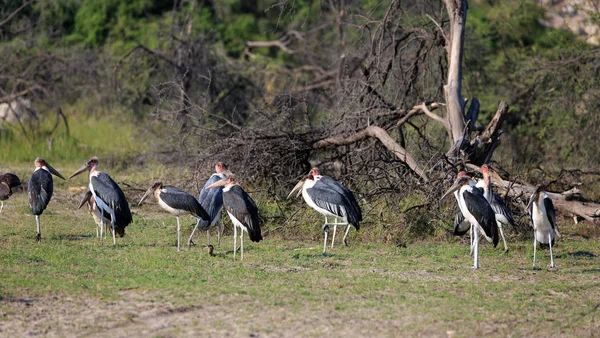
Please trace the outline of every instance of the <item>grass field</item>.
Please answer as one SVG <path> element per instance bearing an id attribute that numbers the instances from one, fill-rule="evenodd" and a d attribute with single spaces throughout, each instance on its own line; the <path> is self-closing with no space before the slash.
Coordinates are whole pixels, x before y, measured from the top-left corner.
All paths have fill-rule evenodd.
<path id="1" fill-rule="evenodd" d="M 359 244 L 351 242 L 349 247 L 336 246 L 323 258 L 320 225 L 314 225 L 314 238 L 301 241 L 287 240 L 273 234 L 260 243 L 245 242 L 245 261 L 232 260 L 232 236 L 226 236 L 215 257 L 210 257 L 202 247 L 206 240 L 204 232 L 194 241 L 200 245 L 177 252 L 175 218 L 159 210 L 156 204 L 133 206 L 134 222 L 114 248 L 110 239 L 101 247 L 96 239 L 94 222 L 85 210 L 75 210 L 81 195 L 66 189 L 67 183 L 59 182 L 51 204 L 42 217 L 42 243 L 35 243 L 35 218 L 29 213 L 25 192 L 13 195 L 0 215 L 0 336 L 46 335 L 53 336 L 176 336 L 185 335 L 249 337 L 287 336 L 495 336 L 538 337 L 561 336 L 596 337 L 600 336 L 600 241 L 589 233 L 597 233 L 593 225 L 562 226 L 563 238 L 555 247 L 556 269 L 549 269 L 548 251 L 538 251 L 538 269 L 531 269 L 532 243 L 511 241 L 508 254 L 487 244 L 482 245 L 480 269 L 473 272 L 467 244 L 453 238 L 444 242 L 434 240 L 410 244 L 405 248 L 382 244 Z M 191 219 L 184 219 L 184 240 L 190 232 Z"/>

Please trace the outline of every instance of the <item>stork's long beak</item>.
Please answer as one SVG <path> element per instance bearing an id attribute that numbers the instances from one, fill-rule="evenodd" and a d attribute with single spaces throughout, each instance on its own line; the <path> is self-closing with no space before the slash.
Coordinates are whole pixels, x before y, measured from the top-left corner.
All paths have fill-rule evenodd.
<path id="1" fill-rule="evenodd" d="M 227 184 L 227 179 L 223 179 L 221 180 L 216 182 L 206 187 L 208 189 L 215 188 L 219 187 L 224 186 Z"/>
<path id="2" fill-rule="evenodd" d="M 294 193 L 298 193 L 296 195 L 297 198 L 302 193 L 302 189 L 305 182 L 305 180 L 300 180 L 296 185 L 291 191 L 285 199 L 290 198 Z"/>
<path id="3" fill-rule="evenodd" d="M 142 204 L 147 198 L 147 197 L 151 195 L 153 191 L 152 187 L 150 187 L 146 192 L 141 199 L 138 204 L 138 206 Z"/>
<path id="4" fill-rule="evenodd" d="M 86 202 L 90 202 L 89 201 L 92 196 L 92 194 L 90 190 L 88 189 L 85 194 L 80 203 L 77 209 L 80 209 Z"/>
<path id="5" fill-rule="evenodd" d="M 64 180 L 66 179 L 59 173 L 59 172 L 46 162 L 46 166 L 51 173 L 60 178 Z"/>
<path id="6" fill-rule="evenodd" d="M 444 194 L 441 198 L 440 200 L 444 199 L 446 197 L 456 191 L 460 189 L 461 187 L 461 185 L 455 184 L 449 188 Z"/>
<path id="7" fill-rule="evenodd" d="M 69 179 L 74 177 L 89 169 L 88 163 L 86 163 L 80 167 L 76 172 L 69 177 Z"/>

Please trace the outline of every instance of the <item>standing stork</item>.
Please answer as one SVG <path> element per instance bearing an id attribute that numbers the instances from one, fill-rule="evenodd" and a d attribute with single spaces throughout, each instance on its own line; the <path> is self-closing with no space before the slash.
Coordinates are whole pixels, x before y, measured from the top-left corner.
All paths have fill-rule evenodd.
<path id="1" fill-rule="evenodd" d="M 180 251 L 180 236 L 181 230 L 179 218 L 180 216 L 188 214 L 198 219 L 208 220 L 209 216 L 196 199 L 192 195 L 173 186 L 163 186 L 162 182 L 155 182 L 146 192 L 138 203 L 138 206 L 142 204 L 145 199 L 152 194 L 153 194 L 162 209 L 176 216 L 177 222 L 177 251 Z"/>
<path id="2" fill-rule="evenodd" d="M 536 252 L 537 242 L 539 242 L 542 249 L 549 248 L 551 260 L 551 267 L 554 268 L 555 266 L 553 258 L 552 249 L 557 231 L 555 210 L 551 199 L 547 193 L 543 190 L 543 186 L 537 184 L 536 189 L 530 198 L 527 207 L 530 216 L 530 220 L 534 229 L 534 239 L 533 244 L 534 248 L 533 265 L 535 269 Z"/>
<path id="3" fill-rule="evenodd" d="M 454 195 L 457 202 L 457 208 L 454 219 L 454 230 L 453 234 L 456 236 L 462 236 L 469 232 L 470 250 L 470 255 L 474 254 L 473 253 L 474 243 L 474 235 L 473 233 L 474 229 L 471 224 L 464 216 L 460 208 L 460 201 L 459 196 L 458 191 L 454 191 Z M 466 176 L 466 172 L 462 171 L 457 174 L 457 179 Z M 467 183 L 471 186 L 476 186 L 476 182 L 470 179 Z"/>
<path id="4" fill-rule="evenodd" d="M 77 209 L 80 209 L 84 204 L 88 203 L 88 213 L 93 216 L 95 222 L 97 226 L 96 229 L 97 233 L 97 237 L 99 237 L 99 229 L 104 225 L 104 230 L 108 231 L 106 225 L 110 223 L 110 214 L 105 211 L 101 212 L 97 207 L 94 197 L 91 191 L 87 189 Z M 104 235 L 106 236 L 106 232 Z"/>
<path id="5" fill-rule="evenodd" d="M 347 243 L 346 238 L 350 225 L 359 230 L 362 219 L 362 214 L 359 206 L 351 192 L 336 181 L 330 177 L 313 174 L 318 172 L 317 168 L 311 170 L 308 175 L 295 186 L 289 194 L 288 198 L 294 194 L 302 195 L 307 204 L 318 212 L 325 216 L 325 222 L 323 226 L 324 236 L 324 246 L 323 255 L 326 255 L 327 238 L 329 230 L 329 225 L 345 225 L 348 227 L 344 238 L 344 243 Z M 334 217 L 336 222 L 332 223 L 328 221 L 328 217 Z M 340 217 L 342 222 L 337 222 Z"/>
<path id="6" fill-rule="evenodd" d="M 2 212 L 4 205 L 4 201 L 8 199 L 12 194 L 12 189 L 17 187 L 21 185 L 21 181 L 20 181 L 19 177 L 14 174 L 10 173 L 5 173 L 7 174 L 0 175 L 0 213 Z"/>
<path id="7" fill-rule="evenodd" d="M 483 234 L 486 239 L 496 247 L 499 241 L 498 234 L 498 228 L 495 219 L 494 212 L 481 191 L 477 188 L 470 185 L 469 183 L 471 179 L 465 174 L 460 174 L 455 182 L 442 197 L 442 199 L 451 193 L 458 191 L 459 206 L 462 213 L 474 229 L 474 269 L 478 269 L 478 263 L 479 253 L 478 249 L 479 241 L 479 233 Z"/>
<path id="8" fill-rule="evenodd" d="M 509 224 L 514 226 L 515 224 L 512 214 L 500 196 L 494 192 L 493 193 L 491 178 L 489 172 L 490 168 L 487 164 L 481 165 L 481 172 L 484 178 L 477 182 L 477 186 L 483 189 L 484 196 L 492 208 L 494 212 L 497 225 L 504 244 L 505 252 L 508 252 L 508 249 L 503 231 L 503 224 Z"/>
<path id="9" fill-rule="evenodd" d="M 192 239 L 195 232 L 198 228 L 207 232 L 208 245 L 210 245 L 210 228 L 218 223 L 217 229 L 218 243 L 220 247 L 221 240 L 221 236 L 223 232 L 223 227 L 222 222 L 219 222 L 223 205 L 223 196 L 222 198 L 223 187 L 220 187 L 212 189 L 207 189 L 207 187 L 221 180 L 226 178 L 227 170 L 227 166 L 221 162 L 217 162 L 215 166 L 215 171 L 205 183 L 202 188 L 199 194 L 198 200 L 203 208 L 207 211 L 209 218 L 207 222 L 199 218 L 188 241 L 188 248 L 193 244 Z"/>
<path id="10" fill-rule="evenodd" d="M 252 199 L 240 186 L 233 175 L 229 174 L 227 178 L 218 181 L 208 186 L 207 189 L 223 187 L 223 202 L 227 212 L 234 226 L 234 261 L 237 249 L 237 228 L 240 228 L 241 260 L 243 260 L 243 233 L 247 232 L 251 241 L 258 242 L 263 239 L 260 227 L 260 220 L 258 214 L 258 208 L 256 204 Z"/>
<path id="11" fill-rule="evenodd" d="M 112 227 L 113 245 L 116 245 L 116 232 L 122 238 L 125 234 L 125 227 L 132 222 L 132 215 L 127 201 L 123 192 L 114 180 L 107 174 L 98 170 L 99 162 L 98 158 L 94 156 L 84 164 L 73 174 L 68 178 L 72 178 L 89 169 L 89 188 L 94 198 L 95 202 L 100 214 L 109 213 Z M 100 228 L 100 244 L 102 244 L 102 239 L 104 224 L 104 217 L 102 217 Z"/>
<path id="12" fill-rule="evenodd" d="M 28 188 L 28 198 L 30 207 L 33 215 L 35 215 L 37 228 L 36 241 L 41 241 L 40 216 L 46 208 L 53 194 L 53 183 L 52 174 L 64 180 L 64 177 L 43 159 L 38 157 L 36 158 L 34 163 L 36 168 L 29 181 Z"/>

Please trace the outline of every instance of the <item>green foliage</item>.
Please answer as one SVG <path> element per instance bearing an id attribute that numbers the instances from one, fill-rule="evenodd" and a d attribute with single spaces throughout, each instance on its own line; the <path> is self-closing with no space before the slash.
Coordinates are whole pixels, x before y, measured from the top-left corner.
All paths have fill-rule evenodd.
<path id="1" fill-rule="evenodd" d="M 593 67 L 593 47 L 586 44 L 568 31 L 551 29 L 542 26 L 538 19 L 543 16 L 543 9 L 531 0 L 517 2 L 484 2 L 470 8 L 465 45 L 465 89 L 469 96 L 477 97 L 482 104 L 482 122 L 488 120 L 494 112 L 500 100 L 507 101 L 511 107 L 505 130 L 520 136 L 510 139 L 516 141 L 505 145 L 500 151 L 505 155 L 502 160 L 509 161 L 514 158 L 527 159 L 527 166 L 537 166 L 541 161 L 562 166 L 567 162 L 569 167 L 594 165 L 600 158 L 585 156 L 577 149 L 582 149 L 587 134 L 600 125 L 600 121 L 591 114 L 590 108 L 598 102 L 593 89 L 599 71 Z"/>

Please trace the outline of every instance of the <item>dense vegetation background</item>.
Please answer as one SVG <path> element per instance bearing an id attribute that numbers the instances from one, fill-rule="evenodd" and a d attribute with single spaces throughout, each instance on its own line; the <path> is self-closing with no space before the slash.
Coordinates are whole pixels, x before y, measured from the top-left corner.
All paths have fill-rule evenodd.
<path id="1" fill-rule="evenodd" d="M 94 154 L 109 159 L 110 165 L 123 168 L 154 163 L 191 169 L 191 177 L 171 177 L 170 181 L 189 186 L 208 173 L 216 160 L 228 162 L 250 188 L 262 193 L 266 217 L 282 217 L 280 207 L 266 201 L 280 199 L 298 177 L 317 164 L 358 192 L 370 216 L 367 222 L 379 224 L 381 231 L 369 234 L 380 239 L 402 241 L 407 232 L 425 234 L 448 229 L 451 212 L 439 215 L 440 184 L 425 184 L 377 142 L 369 140 L 323 150 L 313 145 L 321 139 L 335 134 L 351 134 L 372 123 L 383 126 L 397 142 L 406 148 L 429 170 L 436 171 L 449 144 L 443 129 L 425 116 L 415 116 L 406 126 L 394 127 L 402 112 L 422 102 L 442 101 L 447 63 L 443 46 L 449 18 L 441 1 L 236 1 L 82 0 L 26 1 L 0 0 L 0 96 L 5 102 L 21 95 L 32 100 L 41 119 L 26 125 L 4 126 L 0 130 L 3 150 L 0 159 L 3 164 L 30 162 L 39 155 L 77 163 Z M 579 183 L 586 197 L 599 200 L 598 175 L 600 144 L 595 138 L 600 127 L 598 79 L 600 50 L 565 31 L 546 28 L 539 23 L 545 12 L 533 1 L 487 1 L 470 2 L 466 28 L 463 68 L 463 96 L 481 101 L 479 124 L 487 124 L 502 99 L 511 106 L 504 123 L 502 141 L 491 162 L 504 178 L 525 180 L 531 183 L 553 183 L 553 190 L 564 191 Z M 521 206 L 514 205 L 515 214 L 522 214 Z"/>

